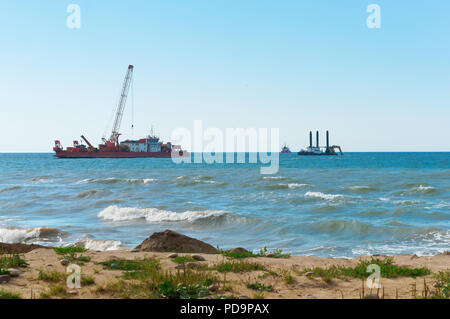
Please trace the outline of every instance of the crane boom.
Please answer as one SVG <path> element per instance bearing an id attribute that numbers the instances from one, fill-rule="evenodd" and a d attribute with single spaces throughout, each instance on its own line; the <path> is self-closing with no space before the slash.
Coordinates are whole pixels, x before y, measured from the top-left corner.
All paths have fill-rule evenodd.
<path id="1" fill-rule="evenodd" d="M 112 132 L 109 141 L 115 145 L 118 143 L 119 131 L 126 102 L 130 86 L 133 73 L 134 65 L 129 65 L 124 81 L 117 109 L 114 123 L 112 128 Z"/>

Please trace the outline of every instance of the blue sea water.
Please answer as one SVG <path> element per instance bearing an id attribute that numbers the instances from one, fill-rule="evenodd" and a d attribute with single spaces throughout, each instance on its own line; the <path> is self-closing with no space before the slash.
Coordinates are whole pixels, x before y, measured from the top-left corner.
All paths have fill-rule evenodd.
<path id="1" fill-rule="evenodd" d="M 154 232 L 169 229 L 203 240 L 221 248 L 244 247 L 251 250 L 279 248 L 294 255 L 310 255 L 332 257 L 351 257 L 359 255 L 415 253 L 419 255 L 432 255 L 450 249 L 450 153 L 347 153 L 343 156 L 325 157 L 302 157 L 292 154 L 280 154 L 280 169 L 276 175 L 260 175 L 260 164 L 174 164 L 171 159 L 59 159 L 50 154 L 0 154 L 0 242 L 35 242 L 48 245 L 60 245 L 82 241 L 88 246 L 101 249 L 111 249 L 120 246 L 132 248 Z"/>

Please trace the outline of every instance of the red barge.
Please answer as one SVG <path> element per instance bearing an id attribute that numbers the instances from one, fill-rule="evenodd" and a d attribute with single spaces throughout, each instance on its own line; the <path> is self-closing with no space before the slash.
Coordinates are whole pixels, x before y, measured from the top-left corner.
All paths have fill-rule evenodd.
<path id="1" fill-rule="evenodd" d="M 181 149 L 181 145 L 174 145 L 170 142 L 164 143 L 152 133 L 148 137 L 137 140 L 126 140 L 119 143 L 119 131 L 126 102 L 133 74 L 134 66 L 129 64 L 122 89 L 111 134 L 109 139 L 102 137 L 103 143 L 95 147 L 81 134 L 81 138 L 88 145 L 84 145 L 82 142 L 74 141 L 72 147 L 63 148 L 60 141 L 56 140 L 53 150 L 56 157 L 63 158 L 138 158 L 145 157 L 160 158 L 187 157 L 191 155 L 186 151 Z"/>

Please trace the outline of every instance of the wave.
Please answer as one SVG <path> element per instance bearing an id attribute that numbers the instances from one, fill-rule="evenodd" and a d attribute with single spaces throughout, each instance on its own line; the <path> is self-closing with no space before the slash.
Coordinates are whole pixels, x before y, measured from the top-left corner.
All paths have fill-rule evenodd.
<path id="1" fill-rule="evenodd" d="M 39 177 L 35 177 L 31 179 L 32 182 L 43 183 L 49 183 L 53 182 L 53 179 L 49 176 L 37 176 Z"/>
<path id="2" fill-rule="evenodd" d="M 374 230 L 376 227 L 358 221 L 352 220 L 353 221 L 345 220 L 329 220 L 325 221 L 321 221 L 312 223 L 311 227 L 316 231 L 328 233 L 341 233 L 345 232 L 358 233 L 368 233 Z"/>
<path id="3" fill-rule="evenodd" d="M 111 177 L 109 178 L 97 178 L 99 179 L 92 178 L 84 179 L 80 181 L 76 182 L 76 184 L 88 184 L 92 183 L 109 184 L 121 183 L 136 184 L 148 184 L 153 183 L 159 181 L 156 179 L 151 178 L 139 179 L 134 178 L 128 179 L 123 179 Z"/>
<path id="4" fill-rule="evenodd" d="M 354 192 L 359 193 L 366 193 L 370 192 L 378 190 L 377 189 L 373 187 L 367 186 L 361 186 L 355 185 L 357 186 L 351 186 L 344 189 L 347 189 Z"/>
<path id="5" fill-rule="evenodd" d="M 79 246 L 89 250 L 100 251 L 108 251 L 121 250 L 125 250 L 123 249 L 121 241 L 107 240 L 98 240 L 88 239 L 76 243 L 76 246 Z"/>
<path id="6" fill-rule="evenodd" d="M 266 176 L 262 178 L 265 180 L 288 180 L 289 178 L 284 177 L 280 176 Z"/>
<path id="7" fill-rule="evenodd" d="M 424 203 L 423 201 L 407 200 L 397 200 L 393 202 L 395 203 L 393 204 L 400 206 L 412 206 L 419 205 Z"/>
<path id="8" fill-rule="evenodd" d="M 176 185 L 179 186 L 185 187 L 199 185 L 213 185 L 217 187 L 225 186 L 229 184 L 226 182 L 220 182 L 212 180 L 212 177 L 208 176 L 201 176 L 191 177 L 191 178 L 187 176 L 179 176 L 176 181 Z"/>
<path id="9" fill-rule="evenodd" d="M 144 219 L 148 222 L 184 222 L 182 221 L 193 222 L 205 219 L 214 219 L 228 214 L 227 212 L 220 210 L 192 211 L 187 211 L 180 213 L 152 208 L 119 207 L 114 205 L 106 208 L 99 213 L 98 217 L 106 220 L 117 221 L 126 221 Z"/>
<path id="10" fill-rule="evenodd" d="M 13 244 L 14 243 L 23 243 L 28 241 L 33 240 L 39 239 L 45 241 L 56 241 L 60 240 L 65 233 L 55 228 L 39 227 L 26 229 L 14 227 L 6 227 L 4 228 L 0 228 L 0 242 Z"/>
<path id="11" fill-rule="evenodd" d="M 307 192 L 305 195 L 305 197 L 321 199 L 328 200 L 334 200 L 339 199 L 344 197 L 343 195 L 339 194 L 327 194 L 320 192 Z"/>
<path id="12" fill-rule="evenodd" d="M 425 194 L 429 194 L 437 192 L 437 190 L 436 188 L 431 186 L 426 186 L 421 185 L 414 187 L 407 191 L 406 192 L 406 193 L 413 194 L 421 193 Z"/>
<path id="13" fill-rule="evenodd" d="M 301 188 L 310 186 L 311 185 L 307 184 L 291 183 L 287 184 L 279 183 L 278 184 L 274 184 L 266 185 L 263 187 L 266 189 L 273 190 L 292 189 Z"/>
<path id="14" fill-rule="evenodd" d="M 8 187 L 0 190 L 0 193 L 7 192 L 11 191 L 18 190 L 22 187 L 18 186 L 10 186 L 12 187 Z"/>
<path id="15" fill-rule="evenodd" d="M 76 198 L 89 198 L 93 197 L 100 192 L 97 190 L 87 190 L 89 191 L 85 191 L 80 193 L 76 195 Z"/>
<path id="16" fill-rule="evenodd" d="M 384 244 L 375 245 L 371 245 L 363 247 L 358 247 L 351 250 L 354 256 L 362 255 L 385 254 L 390 255 L 411 254 L 415 254 L 418 256 L 432 256 L 449 250 L 450 244 L 450 230 L 428 230 L 428 231 L 411 236 L 408 240 L 395 241 Z"/>

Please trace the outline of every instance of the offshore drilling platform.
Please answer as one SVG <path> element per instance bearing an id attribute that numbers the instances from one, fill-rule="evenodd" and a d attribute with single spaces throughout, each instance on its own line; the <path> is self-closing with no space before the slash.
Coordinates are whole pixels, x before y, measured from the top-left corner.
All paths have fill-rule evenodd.
<path id="1" fill-rule="evenodd" d="M 312 131 L 310 131 L 309 136 L 309 141 L 310 141 L 309 145 L 310 146 L 305 149 L 300 150 L 297 155 L 310 155 L 314 156 L 327 155 L 335 155 L 339 154 L 335 151 L 338 150 L 341 155 L 343 155 L 343 153 L 340 146 L 336 145 L 334 145 L 330 146 L 329 141 L 329 131 L 326 131 L 326 146 L 319 146 L 319 131 L 316 131 L 316 146 L 313 146 L 313 142 Z"/>

